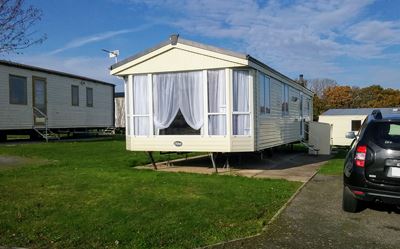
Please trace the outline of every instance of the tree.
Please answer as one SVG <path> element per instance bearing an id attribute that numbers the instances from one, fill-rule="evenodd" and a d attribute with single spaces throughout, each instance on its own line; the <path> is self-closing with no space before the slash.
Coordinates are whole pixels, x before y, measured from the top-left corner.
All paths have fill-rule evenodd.
<path id="1" fill-rule="evenodd" d="M 318 121 L 318 117 L 325 111 L 327 110 L 326 105 L 326 101 L 315 94 L 313 100 L 313 119 L 314 121 Z"/>
<path id="2" fill-rule="evenodd" d="M 41 19 L 42 11 L 32 6 L 24 7 L 24 0 L 0 0 L 0 54 L 7 53 L 16 52 L 36 44 L 42 43 L 46 38 L 45 34 L 37 36 L 36 31 L 31 30 L 35 23 Z"/>
<path id="3" fill-rule="evenodd" d="M 321 98 L 325 90 L 326 89 L 330 87 L 337 86 L 337 82 L 335 80 L 327 78 L 318 78 L 314 79 L 308 80 L 308 88 L 312 91 L 319 97 Z"/>
<path id="4" fill-rule="evenodd" d="M 325 100 L 327 109 L 338 108 L 349 108 L 353 107 L 353 92 L 351 87 L 349 86 L 335 86 L 325 89 L 325 90 L 323 94 L 323 99 Z"/>

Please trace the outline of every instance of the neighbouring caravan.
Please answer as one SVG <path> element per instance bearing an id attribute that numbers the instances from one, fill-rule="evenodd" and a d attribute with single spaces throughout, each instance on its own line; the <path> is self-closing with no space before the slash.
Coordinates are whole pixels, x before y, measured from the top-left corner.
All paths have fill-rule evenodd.
<path id="1" fill-rule="evenodd" d="M 312 119 L 312 103 L 313 93 L 298 83 L 250 56 L 182 39 L 174 35 L 168 40 L 155 47 L 121 61 L 111 66 L 111 75 L 123 77 L 125 81 L 126 125 L 126 144 L 128 150 L 139 151 L 188 151 L 211 152 L 251 152 L 299 141 L 304 140 L 306 123 Z"/>
<path id="2" fill-rule="evenodd" d="M 391 114 L 400 112 L 398 108 L 360 108 L 356 109 L 330 109 L 319 116 L 318 122 L 326 123 L 331 125 L 331 145 L 338 146 L 350 146 L 353 140 L 345 137 L 346 133 L 353 131 L 357 133 L 366 117 L 371 114 L 373 110 L 378 109 L 384 114 Z"/>
<path id="3" fill-rule="evenodd" d="M 53 132 L 71 132 L 84 131 L 90 129 L 101 129 L 114 126 L 114 85 L 109 83 L 76 75 L 17 63 L 8 61 L 0 60 L 0 139 L 5 140 L 7 134 L 26 134 L 48 138 L 55 135 Z"/>
<path id="4" fill-rule="evenodd" d="M 119 130 L 125 130 L 125 97 L 124 92 L 118 92 L 114 94 L 115 108 L 115 128 Z"/>

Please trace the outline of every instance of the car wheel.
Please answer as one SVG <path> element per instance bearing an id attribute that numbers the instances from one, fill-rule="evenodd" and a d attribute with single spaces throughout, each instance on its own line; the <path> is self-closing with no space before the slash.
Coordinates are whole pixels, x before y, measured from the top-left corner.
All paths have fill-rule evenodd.
<path id="1" fill-rule="evenodd" d="M 347 212 L 354 213 L 358 212 L 360 207 L 360 201 L 354 197 L 350 189 L 344 186 L 343 189 L 343 195 L 342 206 L 343 210 Z"/>

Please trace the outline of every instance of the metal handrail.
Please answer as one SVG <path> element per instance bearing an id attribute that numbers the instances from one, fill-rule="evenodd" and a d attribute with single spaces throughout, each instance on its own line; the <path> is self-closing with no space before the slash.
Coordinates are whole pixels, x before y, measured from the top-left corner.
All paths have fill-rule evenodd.
<path id="1" fill-rule="evenodd" d="M 46 114 L 41 111 L 41 110 L 36 107 L 33 107 L 33 110 L 37 112 L 42 115 L 43 118 L 44 116 L 45 120 L 45 137 L 47 143 L 48 141 L 48 118 Z M 35 118 L 36 117 L 38 116 L 34 113 L 36 112 L 33 112 Z"/>
<path id="2" fill-rule="evenodd" d="M 39 115 L 40 113 L 43 117 L 47 118 L 47 115 L 41 111 L 41 110 L 36 107 L 33 107 L 34 110 L 38 112 L 39 112 Z"/>

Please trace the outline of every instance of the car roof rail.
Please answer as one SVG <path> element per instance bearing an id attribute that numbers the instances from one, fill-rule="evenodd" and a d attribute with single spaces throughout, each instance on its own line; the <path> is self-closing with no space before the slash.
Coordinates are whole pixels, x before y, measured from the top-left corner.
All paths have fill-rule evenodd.
<path id="1" fill-rule="evenodd" d="M 374 110 L 373 109 L 372 114 L 375 119 L 382 119 L 382 114 L 380 110 L 378 109 Z"/>

